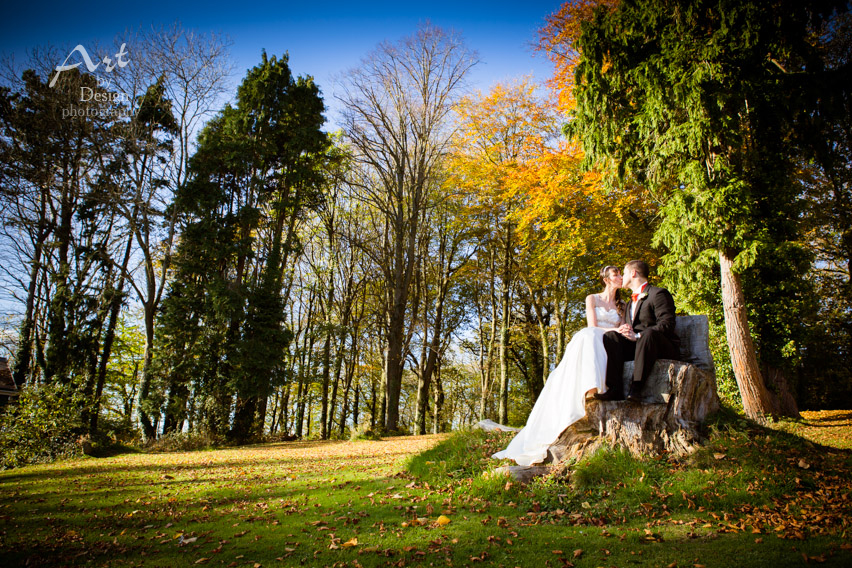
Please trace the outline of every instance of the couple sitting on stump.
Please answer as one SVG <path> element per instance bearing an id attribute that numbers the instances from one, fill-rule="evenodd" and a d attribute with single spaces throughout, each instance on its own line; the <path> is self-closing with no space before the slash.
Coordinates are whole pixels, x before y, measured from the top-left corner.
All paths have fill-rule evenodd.
<path id="1" fill-rule="evenodd" d="M 603 292 L 586 296 L 586 314 L 588 326 L 573 336 L 560 363 L 549 376 L 528 418 L 527 424 L 515 437 L 506 449 L 493 455 L 496 459 L 511 458 L 521 465 L 530 465 L 544 460 L 549 447 L 566 428 L 585 416 L 585 403 L 588 396 L 604 401 L 626 400 L 622 378 L 625 361 L 635 360 L 633 379 L 626 398 L 629 403 L 639 403 L 645 383 L 657 359 L 680 359 L 680 340 L 675 334 L 675 305 L 669 290 L 648 284 L 649 267 L 644 261 L 632 260 L 625 265 L 623 273 L 614 265 L 603 268 L 600 275 L 605 287 Z M 629 288 L 632 292 L 632 300 L 625 305 L 618 295 L 620 288 Z"/>

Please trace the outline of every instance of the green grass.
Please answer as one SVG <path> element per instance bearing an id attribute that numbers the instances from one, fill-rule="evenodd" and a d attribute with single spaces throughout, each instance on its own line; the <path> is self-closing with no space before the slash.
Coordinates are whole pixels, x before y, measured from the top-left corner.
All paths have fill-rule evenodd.
<path id="1" fill-rule="evenodd" d="M 100 458 L 85 458 L 0 472 L 0 565 L 175 566 L 552 566 L 798 566 L 824 558 L 826 566 L 849 566 L 852 453 L 821 446 L 790 433 L 766 429 L 727 413 L 711 425 L 708 445 L 684 459 L 639 459 L 610 448 L 570 467 L 568 476 L 551 476 L 523 486 L 489 474 L 498 463 L 488 457 L 506 444 L 512 435 L 460 432 L 447 436 L 352 442 L 294 442 L 184 453 L 140 453 Z M 450 523 L 438 524 L 442 514 Z"/>

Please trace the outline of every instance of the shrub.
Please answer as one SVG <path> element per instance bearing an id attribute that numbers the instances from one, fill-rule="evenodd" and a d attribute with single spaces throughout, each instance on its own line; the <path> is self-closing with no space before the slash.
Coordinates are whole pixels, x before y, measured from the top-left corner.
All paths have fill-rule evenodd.
<path id="1" fill-rule="evenodd" d="M 99 417 L 98 426 L 99 443 L 104 444 L 117 444 L 127 446 L 139 445 L 142 440 L 142 435 L 139 429 L 135 427 L 129 417 L 119 417 L 108 415 Z"/>
<path id="2" fill-rule="evenodd" d="M 84 397 L 69 385 L 49 384 L 26 386 L 16 404 L 8 405 L 0 416 L 0 468 L 6 469 L 36 463 L 41 463 L 80 454 L 80 448 L 76 441 L 85 431 L 81 418 L 81 411 L 85 406 Z"/>
<path id="3" fill-rule="evenodd" d="M 224 439 L 212 435 L 205 431 L 195 431 L 191 432 L 174 432 L 166 434 L 151 442 L 145 447 L 145 451 L 154 453 L 159 452 L 186 452 L 207 449 L 224 445 Z"/>
<path id="4" fill-rule="evenodd" d="M 363 423 L 350 431 L 350 441 L 369 440 L 381 440 L 381 434 L 371 429 L 368 423 Z"/>

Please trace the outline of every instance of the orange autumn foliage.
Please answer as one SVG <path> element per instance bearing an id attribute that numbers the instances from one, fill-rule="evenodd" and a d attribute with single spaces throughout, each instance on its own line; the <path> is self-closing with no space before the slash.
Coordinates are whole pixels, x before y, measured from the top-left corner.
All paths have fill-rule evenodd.
<path id="1" fill-rule="evenodd" d="M 642 199 L 636 187 L 617 191 L 605 189 L 599 172 L 585 172 L 581 166 L 583 153 L 575 141 L 565 139 L 560 132 L 559 104 L 538 95 L 535 86 L 526 79 L 514 83 L 498 84 L 487 94 L 479 94 L 464 99 L 457 108 L 458 128 L 448 165 L 450 183 L 467 197 L 468 215 L 486 225 L 483 229 L 488 232 L 510 224 L 520 247 L 519 264 L 527 277 L 545 285 L 552 283 L 558 272 L 586 271 L 603 263 L 619 263 L 638 256 L 654 256 L 647 248 L 651 233 L 642 223 L 649 224 L 656 210 Z"/>
<path id="2" fill-rule="evenodd" d="M 566 112 L 573 108 L 575 103 L 573 96 L 574 72 L 579 57 L 575 44 L 580 35 L 582 22 L 592 20 L 595 9 L 601 7 L 612 9 L 618 4 L 618 0 L 574 0 L 565 3 L 554 13 L 546 17 L 545 24 L 539 31 L 538 49 L 544 52 L 554 66 L 554 73 L 547 83 L 557 96 L 560 111 Z"/>

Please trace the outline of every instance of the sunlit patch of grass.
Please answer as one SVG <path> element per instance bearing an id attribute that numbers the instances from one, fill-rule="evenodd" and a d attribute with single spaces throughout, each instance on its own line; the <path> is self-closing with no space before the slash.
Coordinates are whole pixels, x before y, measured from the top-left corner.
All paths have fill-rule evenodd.
<path id="1" fill-rule="evenodd" d="M 405 466 L 408 472 L 429 483 L 445 483 L 454 479 L 474 478 L 493 468 L 496 462 L 489 456 L 505 447 L 515 434 L 511 433 L 488 432 L 478 429 L 457 431 L 432 448 L 408 459 Z"/>
<path id="2" fill-rule="evenodd" d="M 852 450 L 852 410 L 812 410 L 801 412 L 801 419 L 782 418 L 771 427 L 776 430 L 788 432 L 806 439 L 812 442 L 836 449 Z"/>

